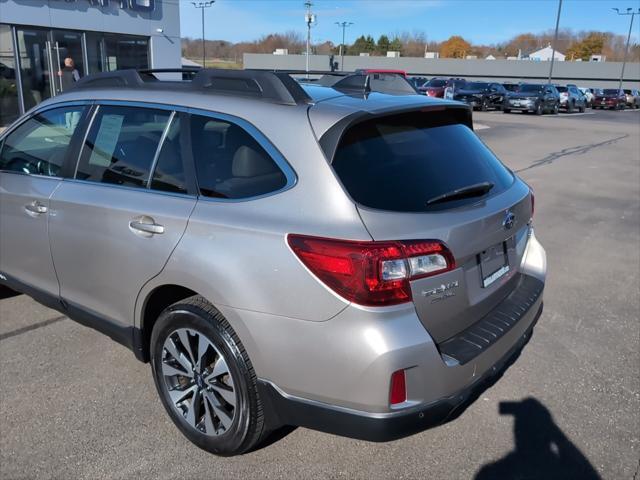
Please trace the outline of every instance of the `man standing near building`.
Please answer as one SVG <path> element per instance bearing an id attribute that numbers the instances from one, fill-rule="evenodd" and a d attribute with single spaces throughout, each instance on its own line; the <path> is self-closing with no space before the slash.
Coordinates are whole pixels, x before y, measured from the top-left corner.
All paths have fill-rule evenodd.
<path id="1" fill-rule="evenodd" d="M 76 82 L 80 79 L 80 75 L 77 69 L 76 70 L 74 60 L 70 57 L 66 57 L 64 60 L 64 67 L 57 73 L 60 78 L 61 91 L 64 92 L 70 90 Z M 69 131 L 73 131 L 80 119 L 80 115 L 78 111 L 65 113 L 65 126 Z"/>
<path id="2" fill-rule="evenodd" d="M 61 88 L 63 92 L 68 90 L 72 88 L 75 82 L 76 82 L 80 79 L 80 75 L 77 69 L 75 69 L 75 65 L 74 60 L 70 57 L 66 57 L 64 60 L 64 66 L 58 73 L 58 75 L 61 79 Z"/>

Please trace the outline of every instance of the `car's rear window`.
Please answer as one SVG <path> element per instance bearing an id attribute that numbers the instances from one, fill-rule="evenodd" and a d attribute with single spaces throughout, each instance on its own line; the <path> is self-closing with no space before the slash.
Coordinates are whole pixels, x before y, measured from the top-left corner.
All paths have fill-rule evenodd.
<path id="1" fill-rule="evenodd" d="M 568 90 L 568 88 L 563 86 L 558 86 L 556 87 L 557 91 L 562 92 L 567 92 Z"/>
<path id="2" fill-rule="evenodd" d="M 603 92 L 606 95 L 618 94 L 619 92 L 618 90 L 614 89 L 604 89 Z"/>
<path id="3" fill-rule="evenodd" d="M 446 81 L 441 79 L 433 79 L 426 83 L 428 84 L 425 85 L 432 87 L 441 87 L 445 85 L 446 83 Z"/>
<path id="4" fill-rule="evenodd" d="M 492 195 L 506 189 L 513 181 L 513 176 L 481 141 L 468 126 L 458 123 L 455 116 L 446 112 L 416 112 L 378 118 L 358 123 L 346 131 L 338 146 L 332 165 L 339 178 L 347 191 L 356 202 L 367 207 L 384 210 L 408 212 L 427 212 L 457 207 L 477 201 L 479 197 L 466 198 L 427 205 L 429 200 L 454 190 L 490 181 L 495 186 L 485 195 Z"/>

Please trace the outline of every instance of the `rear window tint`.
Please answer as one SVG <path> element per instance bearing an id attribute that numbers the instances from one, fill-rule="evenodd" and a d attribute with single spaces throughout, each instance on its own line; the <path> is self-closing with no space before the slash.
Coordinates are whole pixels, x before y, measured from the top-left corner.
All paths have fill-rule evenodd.
<path id="1" fill-rule="evenodd" d="M 479 197 L 466 198 L 427 205 L 428 200 L 454 190 L 489 181 L 495 186 L 485 196 L 492 195 L 506 189 L 513 181 L 513 175 L 493 154 L 465 124 L 455 123 L 454 117 L 446 114 L 422 113 L 412 113 L 373 119 L 357 124 L 349 129 L 340 141 L 332 165 L 347 191 L 356 202 L 364 206 L 384 210 L 408 212 L 426 212 L 453 208 L 478 201 Z"/>

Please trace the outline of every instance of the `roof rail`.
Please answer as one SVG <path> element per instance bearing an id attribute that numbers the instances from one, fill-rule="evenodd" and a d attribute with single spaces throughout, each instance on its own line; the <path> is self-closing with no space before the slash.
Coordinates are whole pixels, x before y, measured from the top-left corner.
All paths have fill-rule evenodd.
<path id="1" fill-rule="evenodd" d="M 192 76 L 191 81 L 179 81 L 180 85 L 208 92 L 235 96 L 256 98 L 289 105 L 307 104 L 313 101 L 298 83 L 286 73 L 256 70 L 198 69 L 147 69 L 138 70 L 128 69 L 90 75 L 82 78 L 75 84 L 75 88 L 111 88 L 115 87 L 142 88 L 151 84 L 160 85 L 164 83 L 154 75 L 158 73 L 187 73 Z"/>

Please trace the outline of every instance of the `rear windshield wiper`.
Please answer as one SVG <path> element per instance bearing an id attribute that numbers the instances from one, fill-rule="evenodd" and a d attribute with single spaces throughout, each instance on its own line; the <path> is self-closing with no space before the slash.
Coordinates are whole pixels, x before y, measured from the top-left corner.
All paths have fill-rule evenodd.
<path id="1" fill-rule="evenodd" d="M 490 182 L 481 182 L 447 192 L 429 199 L 426 203 L 426 205 L 430 205 L 459 199 L 485 195 L 494 187 L 494 184 Z"/>

